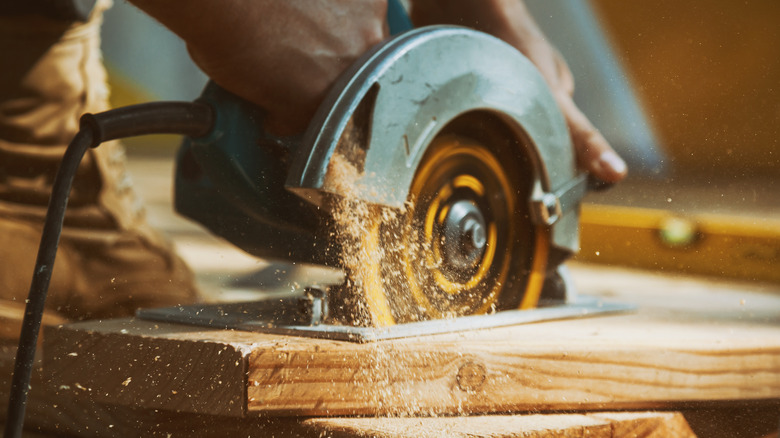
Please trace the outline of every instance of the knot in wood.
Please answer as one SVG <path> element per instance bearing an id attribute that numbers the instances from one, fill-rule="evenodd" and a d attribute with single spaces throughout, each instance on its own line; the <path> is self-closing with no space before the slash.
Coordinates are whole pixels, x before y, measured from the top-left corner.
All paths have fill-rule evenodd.
<path id="1" fill-rule="evenodd" d="M 457 374 L 456 379 L 459 389 L 468 392 L 473 392 L 479 389 L 486 379 L 486 369 L 482 364 L 471 362 L 467 362 L 460 367 Z"/>

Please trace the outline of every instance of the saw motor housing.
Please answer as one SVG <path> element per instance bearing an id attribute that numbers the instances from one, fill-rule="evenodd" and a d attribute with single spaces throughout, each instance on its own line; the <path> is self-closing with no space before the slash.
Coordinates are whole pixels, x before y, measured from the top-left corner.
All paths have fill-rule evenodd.
<path id="1" fill-rule="evenodd" d="M 351 197 L 370 204 L 403 210 L 409 201 L 417 177 L 426 164 L 434 146 L 448 138 L 463 139 L 493 148 L 496 144 L 518 164 L 506 171 L 522 181 L 522 202 L 511 204 L 511 214 L 523 216 L 524 224 L 536 231 L 533 257 L 546 259 L 541 265 L 547 278 L 544 295 L 563 301 L 573 292 L 558 272 L 562 262 L 578 250 L 579 204 L 587 189 L 587 175 L 578 172 L 567 125 L 546 83 L 533 64 L 511 46 L 487 34 L 465 28 L 440 26 L 415 29 L 392 38 L 363 56 L 334 85 L 302 137 L 278 138 L 263 131 L 263 111 L 211 83 L 200 99 L 216 109 L 215 127 L 208 136 L 186 140 L 178 155 L 175 185 L 175 209 L 246 251 L 259 257 L 340 267 L 338 242 L 333 240 L 329 198 Z M 358 174 L 347 189 L 334 170 L 336 160 L 346 161 Z M 456 201 L 441 216 L 479 203 Z M 485 161 L 506 165 L 500 158 Z M 514 186 L 506 192 L 520 192 Z M 519 300 L 508 300 L 516 307 Z"/>

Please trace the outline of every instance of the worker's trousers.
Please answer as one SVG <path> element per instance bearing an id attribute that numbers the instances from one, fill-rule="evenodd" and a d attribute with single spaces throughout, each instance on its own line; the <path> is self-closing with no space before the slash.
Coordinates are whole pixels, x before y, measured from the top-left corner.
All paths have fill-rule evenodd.
<path id="1" fill-rule="evenodd" d="M 54 176 L 65 149 L 78 129 L 79 116 L 87 112 L 99 112 L 108 108 L 108 88 L 101 58 L 99 31 L 105 2 L 99 2 L 87 23 L 73 23 L 33 15 L 0 17 L 0 197 L 0 304 L 12 307 L 23 304 L 28 291 L 43 221 Z M 122 146 L 116 142 L 110 142 L 88 152 L 79 170 L 70 198 L 63 235 L 47 303 L 47 311 L 56 317 L 78 319 L 130 315 L 138 306 L 156 306 L 192 302 L 197 296 L 191 272 L 162 239 L 148 225 L 125 170 L 125 158 Z"/>

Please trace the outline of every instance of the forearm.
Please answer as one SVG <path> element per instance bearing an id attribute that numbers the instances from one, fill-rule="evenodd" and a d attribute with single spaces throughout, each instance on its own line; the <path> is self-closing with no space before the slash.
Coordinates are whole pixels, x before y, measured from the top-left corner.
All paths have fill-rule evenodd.
<path id="1" fill-rule="evenodd" d="M 280 19 L 271 20 L 270 17 L 282 17 L 278 5 L 283 2 L 263 0 L 232 0 L 227 2 L 208 0 L 129 0 L 136 6 L 158 21 L 181 38 L 186 43 L 191 55 L 197 64 L 209 74 L 211 68 L 218 68 L 218 65 L 202 65 L 212 64 L 208 58 L 216 58 L 223 61 L 245 55 L 246 50 L 250 48 L 256 52 L 255 56 L 267 59 L 278 54 L 268 52 L 282 44 L 271 44 L 274 35 L 282 34 L 275 27 L 283 25 Z M 207 59 L 202 60 L 204 52 Z M 257 60 L 252 60 L 255 65 Z"/>
<path id="2" fill-rule="evenodd" d="M 387 4 L 380 0 L 129 0 L 184 39 L 195 63 L 220 86 L 264 108 L 268 113 L 267 124 L 273 125 L 276 132 L 293 132 L 303 129 L 330 85 L 340 73 L 369 48 L 381 41 L 386 35 L 385 17 Z"/>

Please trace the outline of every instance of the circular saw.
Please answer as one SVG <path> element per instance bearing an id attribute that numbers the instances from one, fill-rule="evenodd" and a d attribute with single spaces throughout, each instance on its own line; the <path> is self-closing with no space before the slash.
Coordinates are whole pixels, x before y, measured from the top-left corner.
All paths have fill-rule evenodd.
<path id="1" fill-rule="evenodd" d="M 187 140 L 178 155 L 175 200 L 177 210 L 250 253 L 261 257 L 339 267 L 346 271 L 346 282 L 327 291 L 330 318 L 340 324 L 375 327 L 538 307 L 540 299 L 565 302 L 571 290 L 558 268 L 578 247 L 578 205 L 587 190 L 587 175 L 577 172 L 569 132 L 554 99 L 536 68 L 513 47 L 487 34 L 465 28 L 440 26 L 414 29 L 394 37 L 370 51 L 338 79 L 302 137 L 276 138 L 262 130 L 263 111 L 210 83 L 200 100 L 217 109 L 214 130 L 207 136 Z"/>
<path id="2" fill-rule="evenodd" d="M 189 135 L 177 157 L 175 204 L 178 211 L 206 225 L 210 230 L 251 253 L 263 257 L 341 267 L 346 273 L 345 283 L 324 290 L 308 289 L 303 297 L 236 303 L 139 310 L 141 318 L 232 328 L 363 341 L 480 328 L 623 310 L 620 306 L 576 304 L 560 264 L 577 248 L 578 205 L 587 188 L 587 176 L 577 173 L 566 124 L 539 72 L 511 46 L 480 32 L 456 27 L 432 27 L 408 31 L 386 41 L 362 57 L 337 81 L 301 138 L 277 138 L 263 131 L 263 111 L 210 83 L 197 103 L 161 102 L 83 115 L 78 133 L 68 146 L 55 180 L 27 305 L 14 370 L 7 431 L 21 431 L 38 334 L 70 189 L 79 163 L 87 150 L 109 140 L 151 133 L 177 133 Z M 542 298 L 556 302 L 559 306 L 534 310 Z"/>

